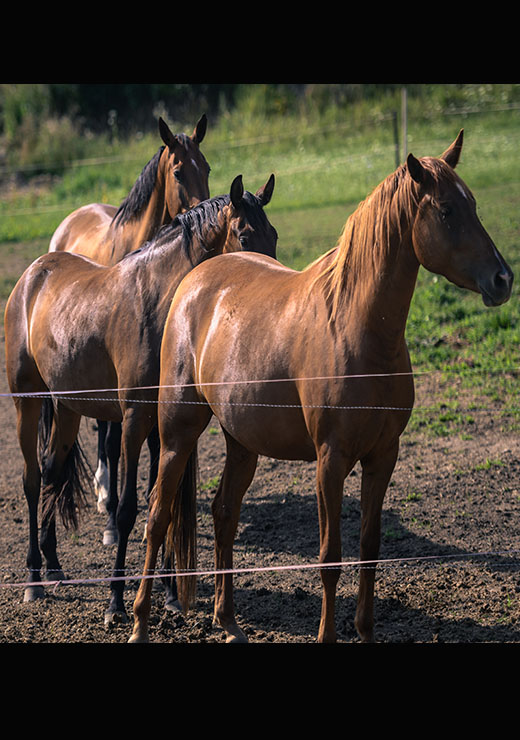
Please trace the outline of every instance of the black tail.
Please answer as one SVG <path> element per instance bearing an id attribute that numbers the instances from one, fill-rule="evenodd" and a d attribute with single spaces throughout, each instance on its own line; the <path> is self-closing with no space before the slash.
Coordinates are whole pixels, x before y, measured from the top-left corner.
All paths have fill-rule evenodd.
<path id="1" fill-rule="evenodd" d="M 42 488 L 43 516 L 47 517 L 58 513 L 65 527 L 77 529 L 81 511 L 88 505 L 87 496 L 91 489 L 92 474 L 86 458 L 77 439 L 69 451 L 63 465 L 57 471 L 53 454 L 50 450 L 51 431 L 54 415 L 54 408 L 52 399 L 44 399 L 39 424 L 39 449 L 40 465 L 42 472 Z"/>
<path id="2" fill-rule="evenodd" d="M 172 507 L 172 518 L 166 538 L 165 557 L 169 557 L 174 548 L 178 571 L 182 573 L 188 573 L 196 570 L 197 562 L 197 527 L 196 504 L 198 459 L 196 446 L 189 458 Z M 184 612 L 188 611 L 195 598 L 196 590 L 196 575 L 180 575 L 177 579 L 177 585 L 178 597 Z"/>

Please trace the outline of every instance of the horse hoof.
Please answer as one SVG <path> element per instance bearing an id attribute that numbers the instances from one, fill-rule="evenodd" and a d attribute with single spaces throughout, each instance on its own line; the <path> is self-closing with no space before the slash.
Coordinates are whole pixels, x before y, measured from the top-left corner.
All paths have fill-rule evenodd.
<path id="1" fill-rule="evenodd" d="M 112 611 L 108 610 L 105 612 L 104 623 L 105 627 L 108 628 L 123 624 L 127 624 L 129 620 L 126 612 L 120 610 L 118 611 Z"/>
<path id="2" fill-rule="evenodd" d="M 226 638 L 226 644 L 229 643 L 248 643 L 248 640 L 246 636 L 242 633 L 238 634 L 230 635 Z"/>
<path id="3" fill-rule="evenodd" d="M 128 644 L 133 643 L 148 643 L 149 641 L 148 635 L 143 636 L 139 634 L 132 634 L 128 641 Z"/>
<path id="4" fill-rule="evenodd" d="M 117 544 L 118 540 L 118 535 L 117 530 L 113 529 L 106 529 L 103 533 L 103 545 L 108 546 Z"/>
<path id="5" fill-rule="evenodd" d="M 43 586 L 30 586 L 25 588 L 24 593 L 24 597 L 23 602 L 27 603 L 35 601 L 44 597 L 45 593 Z"/>
<path id="6" fill-rule="evenodd" d="M 227 635 L 226 639 L 226 643 L 248 643 L 248 639 L 241 629 L 236 625 L 231 629 L 224 629 Z"/>
<path id="7" fill-rule="evenodd" d="M 164 610 L 174 613 L 182 613 L 182 607 L 179 601 L 172 598 L 165 601 Z"/>
<path id="8" fill-rule="evenodd" d="M 46 580 L 49 581 L 61 581 L 66 580 L 63 572 L 61 568 L 60 569 L 52 570 L 47 570 L 46 573 Z"/>

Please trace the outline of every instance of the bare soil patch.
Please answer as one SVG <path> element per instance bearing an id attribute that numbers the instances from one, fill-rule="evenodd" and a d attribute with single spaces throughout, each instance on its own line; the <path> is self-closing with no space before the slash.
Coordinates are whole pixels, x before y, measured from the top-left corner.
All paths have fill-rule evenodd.
<path id="1" fill-rule="evenodd" d="M 381 562 L 376 582 L 376 639 L 383 643 L 520 643 L 520 443 L 518 436 L 502 431 L 499 413 L 491 409 L 474 415 L 470 440 L 455 436 L 433 439 L 424 434 L 404 432 L 400 457 L 383 506 Z M 255 571 L 249 569 L 317 563 L 319 544 L 314 464 L 286 462 L 263 458 L 243 505 L 235 549 L 235 566 L 245 572 L 234 577 L 237 619 L 252 643 L 315 643 L 320 616 L 321 583 L 318 569 Z M 105 517 L 97 512 L 94 499 L 77 532 L 66 531 L 58 524 L 59 551 L 66 577 L 82 583 L 48 588 L 44 599 L 24 605 L 22 588 L 14 584 L 24 582 L 28 531 L 27 512 L 21 484 L 22 460 L 16 437 L 14 407 L 10 398 L 0 398 L 0 441 L 3 462 L 0 471 L 0 643 L 126 643 L 131 633 L 131 623 L 106 630 L 103 623 L 115 550 L 101 544 Z M 164 612 L 162 592 L 154 592 L 150 639 L 156 643 L 221 643 L 224 633 L 212 628 L 213 578 L 200 577 L 195 610 L 184 616 Z M 224 439 L 216 421 L 207 430 L 200 442 L 199 563 L 201 569 L 213 569 L 213 531 L 210 505 L 224 461 Z M 361 475 L 358 466 L 346 481 L 342 520 L 343 560 L 350 563 L 358 560 L 360 515 L 359 494 Z M 130 541 L 127 574 L 135 577 L 125 590 L 129 617 L 143 565 L 145 548 L 142 539 L 146 515 L 144 494 L 147 475 L 147 451 L 143 450 L 139 490 L 139 517 Z M 337 601 L 338 642 L 358 642 L 353 624 L 358 584 L 358 566 L 345 564 L 339 583 Z M 80 435 L 92 467 L 95 462 L 95 421 L 84 419 Z M 418 402 L 434 403 L 425 381 L 418 380 Z M 0 392 L 7 392 L 4 370 L 0 375 Z M 3 335 L 0 361 L 3 369 Z"/>

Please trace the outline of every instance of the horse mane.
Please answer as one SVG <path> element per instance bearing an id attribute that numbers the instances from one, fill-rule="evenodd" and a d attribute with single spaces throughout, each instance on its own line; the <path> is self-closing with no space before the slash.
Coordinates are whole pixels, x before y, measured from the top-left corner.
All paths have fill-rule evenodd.
<path id="1" fill-rule="evenodd" d="M 403 235 L 410 226 L 415 216 L 419 203 L 417 185 L 409 175 L 407 165 L 401 165 L 381 182 L 347 219 L 336 246 L 313 263 L 327 262 L 316 279 L 324 279 L 327 299 L 331 301 L 331 317 L 335 316 L 342 301 L 351 294 L 355 286 L 364 285 L 367 291 L 371 291 L 384 270 L 385 263 L 393 247 L 399 249 Z M 451 168 L 440 159 L 425 157 L 420 160 L 424 168 L 428 170 L 435 192 L 440 182 L 448 179 L 455 180 L 456 176 Z"/>
<path id="2" fill-rule="evenodd" d="M 204 253 L 210 251 L 203 245 L 209 231 L 219 225 L 218 217 L 224 207 L 230 203 L 230 196 L 227 194 L 214 197 L 201 202 L 182 214 L 178 214 L 172 222 L 162 226 L 151 240 L 143 244 L 140 248 L 125 255 L 123 261 L 139 258 L 152 259 L 157 250 L 168 247 L 172 241 L 180 237 L 179 247 L 183 250 L 184 254 L 194 266 L 194 258 L 192 246 L 195 240 L 199 242 Z M 244 193 L 244 198 L 252 194 Z"/>
<path id="3" fill-rule="evenodd" d="M 137 216 L 148 203 L 155 187 L 159 162 L 165 146 L 161 146 L 157 152 L 145 166 L 132 188 L 130 192 L 119 207 L 113 218 L 112 223 L 113 226 L 121 226 Z"/>

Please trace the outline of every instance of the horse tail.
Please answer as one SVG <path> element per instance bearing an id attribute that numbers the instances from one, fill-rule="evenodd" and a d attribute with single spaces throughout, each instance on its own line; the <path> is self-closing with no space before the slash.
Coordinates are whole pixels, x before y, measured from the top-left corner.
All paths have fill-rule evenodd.
<path id="1" fill-rule="evenodd" d="M 61 467 L 57 469 L 54 453 L 51 449 L 51 433 L 54 416 L 54 407 L 52 399 L 47 398 L 43 400 L 38 432 L 40 466 L 42 473 L 42 491 L 43 517 L 51 516 L 58 512 L 65 527 L 77 529 L 79 521 L 79 514 L 87 505 L 87 494 L 90 488 L 90 469 L 85 455 L 78 440 L 74 441 Z"/>
<path id="2" fill-rule="evenodd" d="M 192 571 L 196 571 L 197 559 L 197 528 L 196 503 L 198 459 L 196 446 L 189 458 L 181 480 L 172 507 L 172 515 L 167 534 L 165 552 L 168 558 L 174 550 L 178 569 L 182 573 L 177 578 L 177 587 L 178 597 L 184 612 L 188 611 L 194 600 L 196 592 L 196 575 L 187 575 Z"/>

